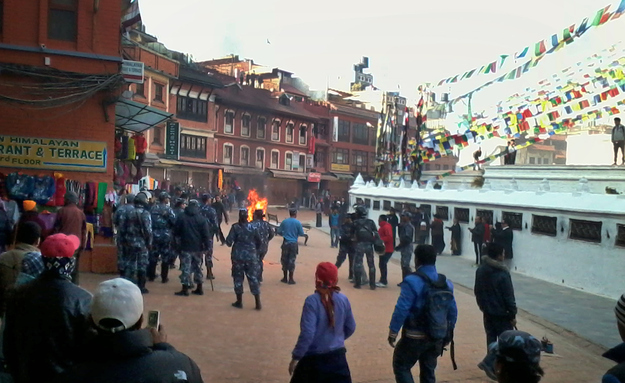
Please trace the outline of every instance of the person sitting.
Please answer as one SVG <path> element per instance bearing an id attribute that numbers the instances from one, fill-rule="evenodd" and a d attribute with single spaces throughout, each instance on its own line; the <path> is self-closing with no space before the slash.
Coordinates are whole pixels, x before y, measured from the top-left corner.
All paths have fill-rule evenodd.
<path id="1" fill-rule="evenodd" d="M 142 329 L 144 304 L 142 295 L 138 286 L 122 277 L 101 282 L 94 295 L 90 315 L 90 321 L 97 331 L 97 335 L 84 348 L 84 360 L 57 378 L 57 383 L 80 383 L 84 382 L 97 383 L 121 382 L 128 383 L 147 383 L 174 382 L 203 383 L 199 368 L 193 360 L 167 343 L 167 336 L 161 324 L 158 328 Z"/>
<path id="2" fill-rule="evenodd" d="M 544 371 L 540 366 L 541 344 L 534 336 L 522 331 L 511 330 L 503 332 L 499 337 L 498 340 L 490 345 L 488 353 L 484 360 L 478 366 L 485 371 L 488 377 L 500 383 L 538 383 L 544 375 Z"/>

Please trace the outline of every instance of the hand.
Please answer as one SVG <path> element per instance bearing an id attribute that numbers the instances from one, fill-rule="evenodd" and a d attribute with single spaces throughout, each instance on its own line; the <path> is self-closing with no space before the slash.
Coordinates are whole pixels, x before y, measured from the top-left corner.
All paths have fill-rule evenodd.
<path id="1" fill-rule="evenodd" d="M 517 322 L 517 320 L 516 319 L 512 319 L 511 321 L 511 325 L 516 328 Z"/>
<path id="2" fill-rule="evenodd" d="M 400 251 L 401 250 L 400 246 L 396 246 L 394 250 L 396 251 Z"/>
<path id="3" fill-rule="evenodd" d="M 165 331 L 164 330 L 163 325 L 159 325 L 159 327 L 157 331 L 154 327 L 149 329 L 152 336 L 153 342 L 153 344 L 163 343 L 167 342 L 167 335 Z"/>
<path id="4" fill-rule="evenodd" d="M 389 344 L 392 348 L 396 348 L 395 347 L 396 338 L 392 336 L 389 335 L 388 339 L 387 339 Z"/>
<path id="5" fill-rule="evenodd" d="M 288 369 L 290 377 L 291 376 L 292 376 L 299 361 L 292 359 L 290 363 Z"/>

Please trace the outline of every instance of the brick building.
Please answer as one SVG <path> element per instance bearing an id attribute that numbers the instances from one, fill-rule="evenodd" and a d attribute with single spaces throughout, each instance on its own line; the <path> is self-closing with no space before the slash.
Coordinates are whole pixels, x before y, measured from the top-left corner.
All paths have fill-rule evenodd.
<path id="1" fill-rule="evenodd" d="M 120 71 L 120 27 L 122 1 L 94 2 L 90 0 L 52 0 L 41 2 L 25 2 L 17 0 L 2 0 L 0 4 L 0 104 L 2 149 L 3 159 L 0 163 L 0 173 L 18 171 L 30 174 L 43 174 L 52 175 L 54 171 L 60 171 L 70 180 L 112 183 L 115 121 L 115 105 L 122 82 Z"/>

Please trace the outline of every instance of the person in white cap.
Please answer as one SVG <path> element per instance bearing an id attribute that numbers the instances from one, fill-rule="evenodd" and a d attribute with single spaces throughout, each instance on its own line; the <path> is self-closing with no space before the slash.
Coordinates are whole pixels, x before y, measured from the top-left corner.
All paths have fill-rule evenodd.
<path id="1" fill-rule="evenodd" d="M 123 278 L 116 278 L 101 283 L 95 291 L 91 307 L 91 320 L 98 333 L 84 350 L 85 360 L 59 377 L 58 382 L 69 383 L 79 382 L 102 383 L 122 382 L 127 383 L 177 382 L 198 383 L 203 382 L 199 368 L 193 360 L 166 342 L 167 338 L 162 326 L 158 328 L 142 329 L 144 304 L 142 295 L 138 286 Z"/>

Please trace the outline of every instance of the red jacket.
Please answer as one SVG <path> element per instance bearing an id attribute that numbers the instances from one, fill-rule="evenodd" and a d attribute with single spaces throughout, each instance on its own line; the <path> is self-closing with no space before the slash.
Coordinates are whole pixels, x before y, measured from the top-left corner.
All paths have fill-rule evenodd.
<path id="1" fill-rule="evenodd" d="M 393 238 L 392 227 L 388 222 L 382 221 L 378 230 L 379 235 L 385 245 L 385 252 L 390 253 L 394 252 Z"/>

